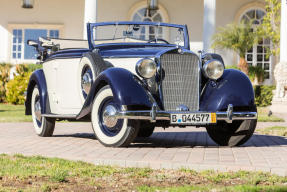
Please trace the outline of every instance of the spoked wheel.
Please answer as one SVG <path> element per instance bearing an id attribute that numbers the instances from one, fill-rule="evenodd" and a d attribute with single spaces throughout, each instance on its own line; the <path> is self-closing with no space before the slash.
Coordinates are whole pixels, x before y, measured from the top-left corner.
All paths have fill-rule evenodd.
<path id="1" fill-rule="evenodd" d="M 37 86 L 35 86 L 33 91 L 31 101 L 32 117 L 34 128 L 36 133 L 40 136 L 45 137 L 49 137 L 53 135 L 53 133 L 55 125 L 55 119 L 43 117 L 42 118 L 40 100 L 39 91 Z"/>
<path id="2" fill-rule="evenodd" d="M 139 131 L 137 137 L 150 137 L 152 135 L 155 128 L 155 124 L 153 123 L 148 122 L 150 121 L 140 121 L 139 125 L 140 127 L 139 126 Z"/>
<path id="3" fill-rule="evenodd" d="M 224 146 L 238 146 L 244 144 L 253 134 L 255 130 L 257 122 L 257 120 L 246 120 L 242 121 L 234 121 L 230 124 L 226 123 L 225 121 L 221 121 L 214 125 L 209 126 L 206 128 L 209 135 L 213 140 L 215 142 L 219 145 Z"/>
<path id="4" fill-rule="evenodd" d="M 117 147 L 124 147 L 129 145 L 134 139 L 137 136 L 139 128 L 139 121 L 124 119 L 118 119 L 112 116 L 116 114 L 117 110 L 120 110 L 120 106 L 115 103 L 112 91 L 109 86 L 104 86 L 98 93 L 95 98 L 92 109 L 92 114 L 91 116 L 93 129 L 96 136 L 101 143 L 106 146 Z"/>

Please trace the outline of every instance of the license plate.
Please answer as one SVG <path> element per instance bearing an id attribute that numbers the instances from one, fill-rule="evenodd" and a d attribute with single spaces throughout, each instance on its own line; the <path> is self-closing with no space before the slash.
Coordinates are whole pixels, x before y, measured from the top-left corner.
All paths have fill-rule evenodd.
<path id="1" fill-rule="evenodd" d="M 196 124 L 212 124 L 216 123 L 216 113 L 189 113 L 185 114 L 171 114 L 170 119 L 170 123 L 173 124 L 191 125 Z"/>

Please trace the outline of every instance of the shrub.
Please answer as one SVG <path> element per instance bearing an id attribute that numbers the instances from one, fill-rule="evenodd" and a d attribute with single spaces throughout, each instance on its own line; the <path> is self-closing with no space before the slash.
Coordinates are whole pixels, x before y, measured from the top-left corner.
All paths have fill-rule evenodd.
<path id="1" fill-rule="evenodd" d="M 10 80 L 6 85 L 6 100 L 8 103 L 15 104 L 24 104 L 25 100 L 24 92 L 26 91 L 31 73 L 36 70 L 42 68 L 42 65 L 28 64 L 18 64 L 20 65 L 16 65 L 16 74 L 14 74 L 14 79 Z"/>
<path id="2" fill-rule="evenodd" d="M 255 86 L 254 88 L 255 98 L 255 102 L 258 107 L 263 107 L 271 105 L 272 100 L 273 96 L 273 92 L 272 92 L 275 88 L 275 86 L 270 86 L 262 85 L 260 86 Z"/>
<path id="3" fill-rule="evenodd" d="M 42 64 L 27 64 L 28 72 L 32 72 L 39 69 L 42 69 L 43 65 L 42 67 Z"/>
<path id="4" fill-rule="evenodd" d="M 249 71 L 248 75 L 251 81 L 254 83 L 259 83 L 259 84 L 263 82 L 264 80 L 264 71 L 262 67 L 256 66 L 249 66 Z M 257 79 L 257 82 L 256 81 Z"/>
<path id="5" fill-rule="evenodd" d="M 6 100 L 5 93 L 6 95 L 6 85 L 8 82 L 10 77 L 10 73 L 11 65 L 9 64 L 1 63 L 0 66 L 0 102 L 5 102 Z"/>
<path id="6" fill-rule="evenodd" d="M 15 104 L 24 104 L 25 100 L 24 92 L 26 91 L 28 85 L 29 79 L 31 73 L 30 72 L 26 72 L 16 76 L 11 80 L 7 83 L 6 88 L 6 99 L 8 103 Z"/>
<path id="7" fill-rule="evenodd" d="M 20 75 L 20 76 L 22 75 L 23 77 L 24 73 L 31 72 L 36 71 L 34 70 L 41 69 L 42 67 L 42 65 L 34 64 L 18 64 L 20 65 L 16 65 L 16 72 L 17 74 L 15 75 Z"/>
<path id="8" fill-rule="evenodd" d="M 238 66 L 234 65 L 226 65 L 225 68 L 228 69 L 235 69 L 240 70 Z"/>

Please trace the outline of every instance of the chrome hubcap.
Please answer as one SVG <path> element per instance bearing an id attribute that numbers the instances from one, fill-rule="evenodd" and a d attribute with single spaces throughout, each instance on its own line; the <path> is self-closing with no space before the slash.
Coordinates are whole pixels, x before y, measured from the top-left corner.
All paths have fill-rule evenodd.
<path id="1" fill-rule="evenodd" d="M 115 107 L 111 105 L 107 105 L 105 109 L 104 108 L 103 117 L 103 123 L 106 127 L 111 128 L 112 128 L 117 124 L 118 120 L 116 117 L 116 115 L 117 111 Z"/>
<path id="2" fill-rule="evenodd" d="M 90 91 L 92 82 L 92 78 L 91 74 L 87 71 L 83 74 L 82 79 L 82 89 L 85 94 L 86 94 L 87 96 Z"/>
<path id="3" fill-rule="evenodd" d="M 40 123 L 42 118 L 41 113 L 41 109 L 40 100 L 39 100 L 35 102 L 34 109 L 36 119 L 37 119 Z"/>

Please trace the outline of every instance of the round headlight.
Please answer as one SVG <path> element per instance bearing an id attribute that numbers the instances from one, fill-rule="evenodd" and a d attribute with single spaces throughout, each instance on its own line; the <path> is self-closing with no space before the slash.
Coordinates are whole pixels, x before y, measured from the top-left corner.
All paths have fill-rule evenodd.
<path id="1" fill-rule="evenodd" d="M 215 80 L 219 79 L 223 74 L 224 70 L 224 64 L 218 60 L 214 59 L 208 61 L 204 64 L 203 68 L 205 76 L 208 78 Z"/>
<path id="2" fill-rule="evenodd" d="M 156 64 L 153 60 L 148 58 L 144 58 L 144 59 L 139 60 L 136 65 L 136 71 L 138 75 L 144 78 L 150 78 L 154 76 L 156 72 Z"/>

